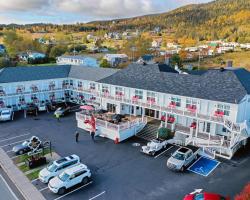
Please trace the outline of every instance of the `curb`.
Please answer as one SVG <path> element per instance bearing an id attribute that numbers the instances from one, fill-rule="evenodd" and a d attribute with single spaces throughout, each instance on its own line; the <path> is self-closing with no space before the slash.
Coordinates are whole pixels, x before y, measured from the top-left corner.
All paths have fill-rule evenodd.
<path id="1" fill-rule="evenodd" d="M 22 195 L 26 200 L 34 200 L 34 196 L 36 200 L 46 200 L 43 196 L 35 187 L 29 180 L 16 166 L 13 162 L 4 151 L 1 147 L 0 150 L 0 165 L 5 172 L 13 183 L 17 188 Z"/>

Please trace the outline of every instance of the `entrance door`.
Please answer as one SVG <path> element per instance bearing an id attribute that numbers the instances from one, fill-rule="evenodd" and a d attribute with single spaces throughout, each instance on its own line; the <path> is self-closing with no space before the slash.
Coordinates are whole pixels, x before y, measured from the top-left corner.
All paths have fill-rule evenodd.
<path id="1" fill-rule="evenodd" d="M 116 113 L 116 105 L 114 104 L 107 103 L 107 111 L 109 112 Z"/>
<path id="2" fill-rule="evenodd" d="M 155 117 L 155 110 L 153 110 L 145 108 L 145 115 L 153 118 Z"/>

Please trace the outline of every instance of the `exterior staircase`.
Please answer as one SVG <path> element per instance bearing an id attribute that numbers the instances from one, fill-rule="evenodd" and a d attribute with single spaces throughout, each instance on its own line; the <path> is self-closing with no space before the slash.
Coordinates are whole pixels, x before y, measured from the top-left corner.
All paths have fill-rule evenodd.
<path id="1" fill-rule="evenodd" d="M 140 132 L 136 134 L 136 137 L 149 141 L 150 141 L 157 138 L 157 133 L 159 126 L 155 124 L 147 124 Z"/>

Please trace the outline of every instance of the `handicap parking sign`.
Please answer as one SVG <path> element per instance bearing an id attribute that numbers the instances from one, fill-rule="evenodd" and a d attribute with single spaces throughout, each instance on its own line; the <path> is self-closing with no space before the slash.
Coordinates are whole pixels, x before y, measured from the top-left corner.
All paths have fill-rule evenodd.
<path id="1" fill-rule="evenodd" d="M 188 168 L 188 170 L 192 172 L 200 175 L 205 176 L 207 177 L 212 171 L 216 169 L 216 168 L 220 163 L 219 161 L 205 157 L 200 157 L 199 159 Z"/>

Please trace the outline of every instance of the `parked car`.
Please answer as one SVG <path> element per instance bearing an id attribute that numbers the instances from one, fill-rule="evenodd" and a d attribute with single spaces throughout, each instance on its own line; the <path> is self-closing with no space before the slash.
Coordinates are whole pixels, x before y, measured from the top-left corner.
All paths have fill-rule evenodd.
<path id="1" fill-rule="evenodd" d="M 5 108 L 7 109 L 0 110 L 0 121 L 8 121 L 13 120 L 13 113 L 12 109 L 11 109 Z"/>
<path id="2" fill-rule="evenodd" d="M 47 167 L 43 169 L 39 172 L 39 180 L 44 183 L 48 183 L 51 179 L 58 175 L 66 169 L 67 169 L 80 163 L 80 160 L 79 156 L 72 154 L 74 155 L 72 155 L 62 158 L 59 159 L 49 163 Z"/>
<path id="3" fill-rule="evenodd" d="M 174 152 L 168 160 L 167 163 L 167 167 L 170 169 L 178 171 L 184 171 L 185 168 L 189 165 L 195 160 L 196 160 L 199 152 L 199 148 L 194 146 L 188 145 L 187 147 L 183 147 L 179 148 L 176 152 Z"/>
<path id="4" fill-rule="evenodd" d="M 24 141 L 24 142 L 13 147 L 12 151 L 16 154 L 19 155 L 29 152 L 33 150 L 39 149 L 42 148 L 42 143 L 38 137 L 34 136 L 33 136 L 28 140 Z"/>
<path id="5" fill-rule="evenodd" d="M 203 192 L 204 193 L 189 194 L 185 196 L 183 200 L 230 200 L 230 197 L 224 197 L 218 194 L 213 193 L 209 193 Z"/>
<path id="6" fill-rule="evenodd" d="M 67 115 L 70 111 L 70 107 L 62 108 L 64 107 L 61 107 L 57 108 L 57 109 L 54 113 L 54 115 L 59 115 L 60 117 L 63 116 Z"/>
<path id="7" fill-rule="evenodd" d="M 37 116 L 38 114 L 38 107 L 34 104 L 28 104 L 26 110 L 26 112 L 27 114 Z"/>
<path id="8" fill-rule="evenodd" d="M 142 146 L 141 152 L 154 156 L 156 152 L 157 152 L 165 148 L 166 148 L 166 147 L 168 143 L 166 140 L 156 139 L 153 140 L 149 142 L 148 142 L 146 146 Z"/>
<path id="9" fill-rule="evenodd" d="M 91 175 L 91 173 L 87 166 L 81 163 L 77 165 L 68 169 L 67 169 L 59 175 L 54 178 L 50 180 L 48 186 L 50 190 L 54 193 L 60 194 L 64 194 L 66 190 L 70 188 L 79 184 L 86 184 L 90 181 Z"/>
<path id="10" fill-rule="evenodd" d="M 39 104 L 38 107 L 38 111 L 47 111 L 47 106 L 45 102 L 43 102 Z"/>
<path id="11" fill-rule="evenodd" d="M 61 107 L 64 108 L 68 107 L 66 106 L 68 105 L 64 102 L 50 102 L 52 103 L 47 102 L 48 106 L 48 108 L 50 111 L 54 111 Z"/>

